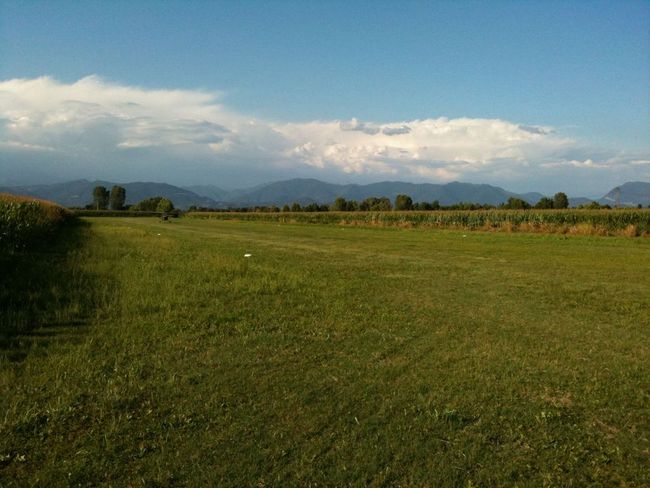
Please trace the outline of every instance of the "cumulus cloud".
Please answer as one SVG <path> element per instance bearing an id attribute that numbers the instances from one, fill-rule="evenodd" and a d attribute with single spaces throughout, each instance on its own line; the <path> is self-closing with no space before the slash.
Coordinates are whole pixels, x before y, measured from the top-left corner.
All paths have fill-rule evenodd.
<path id="1" fill-rule="evenodd" d="M 224 107 L 221 94 L 197 90 L 156 90 L 120 85 L 92 75 L 72 83 L 63 83 L 48 77 L 0 81 L 0 183 L 20 180 L 23 175 L 58 175 L 60 180 L 75 177 L 99 177 L 116 180 L 153 179 L 179 183 L 247 184 L 297 175 L 343 180 L 352 174 L 369 180 L 394 179 L 443 182 L 454 180 L 479 181 L 522 186 L 529 179 L 560 182 L 577 176 L 601 181 L 606 173 L 642 178 L 650 178 L 649 154 L 596 150 L 559 133 L 552 127 L 520 124 L 500 119 L 457 118 L 453 119 L 443 117 L 382 123 L 355 119 L 290 123 L 280 123 L 244 115 Z"/>
<path id="2" fill-rule="evenodd" d="M 358 121 L 355 117 L 349 121 L 343 121 L 339 123 L 339 127 L 341 131 L 359 131 L 364 133 L 368 135 L 375 135 L 381 130 L 377 127 L 371 124 Z"/>

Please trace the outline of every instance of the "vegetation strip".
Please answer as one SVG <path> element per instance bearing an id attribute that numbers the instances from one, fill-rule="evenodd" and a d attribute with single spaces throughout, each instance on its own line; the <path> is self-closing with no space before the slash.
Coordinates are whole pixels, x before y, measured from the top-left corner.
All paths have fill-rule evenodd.
<path id="1" fill-rule="evenodd" d="M 488 230 L 573 234 L 635 236 L 650 236 L 650 209 L 580 210 L 566 209 L 568 210 L 525 210 L 415 211 L 359 212 L 200 212 L 187 212 L 186 216 L 192 218 L 220 220 L 265 221 L 284 223 L 301 223 L 372 226 L 425 227 L 476 230 Z"/>

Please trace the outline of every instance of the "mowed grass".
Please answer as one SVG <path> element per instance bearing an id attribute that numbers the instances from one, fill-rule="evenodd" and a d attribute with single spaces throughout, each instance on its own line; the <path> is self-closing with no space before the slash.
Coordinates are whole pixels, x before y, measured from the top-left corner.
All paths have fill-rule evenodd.
<path id="1" fill-rule="evenodd" d="M 98 218 L 74 229 L 74 245 L 67 250 L 66 239 L 35 257 L 66 273 L 35 276 L 25 297 L 60 296 L 63 285 L 66 298 L 43 305 L 33 321 L 43 326 L 5 342 L 0 354 L 0 486 L 108 485 L 113 486 L 406 486 L 583 486 L 650 485 L 650 240 L 638 239 L 367 228 L 251 222 Z"/>

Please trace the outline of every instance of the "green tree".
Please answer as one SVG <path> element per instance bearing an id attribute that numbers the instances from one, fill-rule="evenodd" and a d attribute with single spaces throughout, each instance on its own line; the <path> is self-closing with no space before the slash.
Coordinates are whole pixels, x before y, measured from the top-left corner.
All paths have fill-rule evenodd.
<path id="1" fill-rule="evenodd" d="M 170 200 L 166 198 L 161 198 L 157 205 L 156 210 L 158 212 L 168 213 L 174 210 L 174 206 L 171 200 Z"/>
<path id="2" fill-rule="evenodd" d="M 359 205 L 359 209 L 363 211 L 389 211 L 392 209 L 392 205 L 389 199 L 385 197 L 378 198 L 376 197 L 368 197 L 362 201 Z"/>
<path id="3" fill-rule="evenodd" d="M 552 199 L 547 197 L 542 197 L 537 203 L 535 206 L 536 209 L 552 209 L 554 205 L 554 203 Z"/>
<path id="4" fill-rule="evenodd" d="M 346 203 L 346 211 L 358 211 L 359 209 L 359 205 L 357 201 L 355 200 L 348 200 Z"/>
<path id="5" fill-rule="evenodd" d="M 347 209 L 347 203 L 348 203 L 345 198 L 341 197 L 337 197 L 332 205 L 332 211 L 346 211 Z"/>
<path id="6" fill-rule="evenodd" d="M 399 194 L 395 199 L 395 210 L 413 210 L 413 202 L 410 196 L 401 194 Z"/>
<path id="7" fill-rule="evenodd" d="M 116 185 L 111 189 L 110 196 L 110 208 L 113 210 L 123 210 L 126 198 L 126 192 L 124 188 L 120 186 Z"/>
<path id="8" fill-rule="evenodd" d="M 371 206 L 370 203 L 370 198 L 367 198 L 360 202 L 359 207 L 361 211 L 369 211 Z"/>
<path id="9" fill-rule="evenodd" d="M 291 209 L 290 209 L 289 205 L 285 204 L 282 208 L 282 212 L 290 212 Z"/>
<path id="10" fill-rule="evenodd" d="M 291 211 L 294 212 L 299 212 L 302 210 L 300 205 L 298 202 L 294 202 L 291 207 Z"/>
<path id="11" fill-rule="evenodd" d="M 568 208 L 569 204 L 568 198 L 566 194 L 562 192 L 559 192 L 554 195 L 553 202 L 553 208 L 559 209 L 563 209 Z"/>
<path id="12" fill-rule="evenodd" d="M 531 205 L 523 199 L 514 197 L 510 197 L 506 203 L 502 205 L 502 208 L 507 209 L 527 209 L 531 208 Z"/>
<path id="13" fill-rule="evenodd" d="M 130 210 L 139 211 L 148 211 L 152 212 L 157 210 L 159 204 L 164 197 L 157 196 L 159 197 L 154 197 L 143 200 L 132 206 Z"/>
<path id="14" fill-rule="evenodd" d="M 109 202 L 109 191 L 103 186 L 96 186 L 93 190 L 93 202 L 92 207 L 97 210 L 102 209 L 107 209 Z"/>
<path id="15" fill-rule="evenodd" d="M 392 205 L 389 198 L 385 197 L 380 197 L 382 198 L 377 199 L 376 203 L 373 206 L 371 210 L 380 211 L 388 211 L 392 210 Z"/>

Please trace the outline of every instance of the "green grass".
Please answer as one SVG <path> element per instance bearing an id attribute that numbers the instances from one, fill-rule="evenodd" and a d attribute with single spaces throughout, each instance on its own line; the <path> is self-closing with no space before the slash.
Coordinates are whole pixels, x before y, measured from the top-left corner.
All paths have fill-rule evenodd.
<path id="1" fill-rule="evenodd" d="M 0 373 L 0 485 L 223 486 L 349 485 L 482 486 L 646 486 L 650 484 L 650 240 L 638 239 L 370 228 L 185 219 L 168 223 L 145 218 L 97 218 L 75 227 L 55 246 L 20 266 L 32 287 L 28 292 L 2 282 L 7 298 L 12 292 L 44 303 L 32 311 L 34 329 L 26 325 L 2 342 Z"/>

